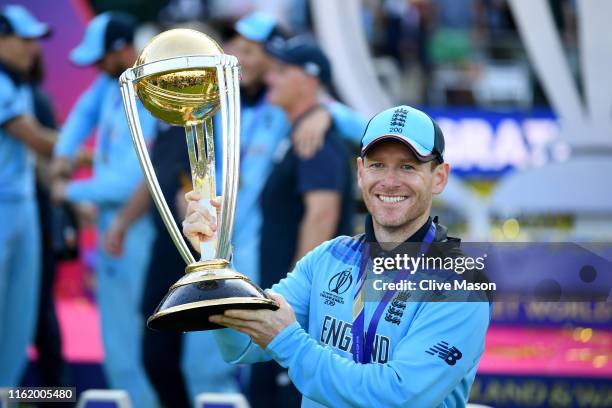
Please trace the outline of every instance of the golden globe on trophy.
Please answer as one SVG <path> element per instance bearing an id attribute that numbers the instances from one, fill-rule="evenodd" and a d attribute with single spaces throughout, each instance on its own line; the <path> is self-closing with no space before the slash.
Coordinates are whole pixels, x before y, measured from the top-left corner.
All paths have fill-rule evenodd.
<path id="1" fill-rule="evenodd" d="M 279 307 L 258 286 L 243 275 L 230 268 L 232 230 L 239 175 L 239 136 L 240 132 L 239 67 L 237 59 L 233 56 L 223 54 L 221 47 L 207 35 L 191 29 L 174 29 L 158 34 L 143 50 L 134 67 L 125 71 L 120 78 L 121 93 L 135 148 L 151 194 L 168 231 L 187 266 L 185 275 L 172 286 L 146 324 L 154 330 L 191 331 L 216 329 L 222 327 L 207 321 L 210 315 L 223 313 L 225 309 L 275 309 Z M 186 135 L 193 187 L 203 198 L 201 204 L 214 214 L 215 210 L 208 201 L 216 196 L 214 145 L 212 120 L 215 114 L 220 114 L 223 146 L 222 179 L 222 191 L 223 201 L 215 239 L 201 244 L 201 260 L 195 261 L 173 218 L 157 180 L 145 143 L 138 114 L 137 99 L 157 118 L 172 125 L 184 126 Z"/>

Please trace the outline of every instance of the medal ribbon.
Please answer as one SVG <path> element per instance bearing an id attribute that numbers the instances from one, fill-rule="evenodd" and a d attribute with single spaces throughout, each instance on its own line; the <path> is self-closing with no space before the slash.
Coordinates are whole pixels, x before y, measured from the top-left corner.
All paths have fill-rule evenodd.
<path id="1" fill-rule="evenodd" d="M 366 364 L 371 362 L 374 340 L 378 324 L 386 307 L 393 297 L 395 291 L 387 290 L 378 304 L 370 322 L 367 332 L 364 332 L 365 310 L 364 303 L 366 273 L 369 256 L 369 247 L 364 250 L 360 263 L 360 268 L 357 280 L 353 306 L 353 315 L 352 338 L 353 336 L 352 352 L 354 361 L 362 364 Z M 432 222 L 421 245 L 419 252 L 420 257 L 424 256 L 435 237 L 436 231 L 436 227 L 434 222 Z M 410 274 L 410 269 L 399 271 L 393 282 L 397 283 Z"/>

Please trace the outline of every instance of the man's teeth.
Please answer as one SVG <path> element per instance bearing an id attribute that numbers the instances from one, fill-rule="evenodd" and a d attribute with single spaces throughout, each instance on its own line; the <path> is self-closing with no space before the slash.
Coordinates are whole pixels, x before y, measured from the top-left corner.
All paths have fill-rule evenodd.
<path id="1" fill-rule="evenodd" d="M 389 196 L 379 195 L 380 200 L 386 203 L 396 203 L 402 201 L 403 201 L 408 197 L 404 196 Z"/>

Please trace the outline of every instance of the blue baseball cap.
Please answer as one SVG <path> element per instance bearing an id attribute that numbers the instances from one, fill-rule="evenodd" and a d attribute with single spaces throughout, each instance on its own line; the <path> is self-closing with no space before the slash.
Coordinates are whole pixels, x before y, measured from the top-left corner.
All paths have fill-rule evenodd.
<path id="1" fill-rule="evenodd" d="M 235 27 L 236 32 L 247 39 L 259 43 L 265 43 L 270 39 L 278 35 L 284 37 L 277 20 L 272 16 L 266 13 L 259 11 L 247 15 L 236 22 Z"/>
<path id="2" fill-rule="evenodd" d="M 296 37 L 286 40 L 279 38 L 272 39 L 266 43 L 265 48 L 270 55 L 276 59 L 287 64 L 298 66 L 303 69 L 306 74 L 317 77 L 324 85 L 330 85 L 332 76 L 331 67 L 331 63 L 321 48 L 315 42 L 308 38 L 304 37 Z"/>
<path id="3" fill-rule="evenodd" d="M 45 23 L 39 21 L 24 7 L 20 5 L 6 5 L 0 13 L 0 35 L 15 35 L 22 38 L 31 39 L 41 38 L 50 34 L 50 27 Z"/>
<path id="4" fill-rule="evenodd" d="M 377 114 L 369 121 L 361 141 L 361 154 L 363 158 L 374 145 L 382 141 L 391 139 L 402 142 L 412 150 L 419 161 L 428 162 L 436 159 L 442 164 L 445 143 L 443 133 L 433 119 L 423 112 L 410 106 L 402 105 L 388 109 Z"/>
<path id="5" fill-rule="evenodd" d="M 121 49 L 133 42 L 135 28 L 136 24 L 134 19 L 127 14 L 115 12 L 105 12 L 95 17 L 88 25 L 86 29 L 81 43 L 70 52 L 70 60 L 75 64 L 79 66 L 87 66 L 95 63 L 102 59 L 107 52 Z"/>

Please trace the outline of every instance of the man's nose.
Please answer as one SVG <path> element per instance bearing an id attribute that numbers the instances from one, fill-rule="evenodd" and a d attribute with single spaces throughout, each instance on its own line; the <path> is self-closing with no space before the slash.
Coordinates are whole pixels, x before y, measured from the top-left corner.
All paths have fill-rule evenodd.
<path id="1" fill-rule="evenodd" d="M 382 187 L 389 188 L 395 188 L 400 186 L 400 179 L 397 170 L 391 169 L 386 169 L 383 174 L 380 182 Z"/>

